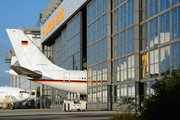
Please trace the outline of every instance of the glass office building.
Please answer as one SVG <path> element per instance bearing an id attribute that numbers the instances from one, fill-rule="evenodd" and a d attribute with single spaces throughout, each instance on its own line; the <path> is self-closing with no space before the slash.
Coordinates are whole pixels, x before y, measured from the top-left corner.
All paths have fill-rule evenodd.
<path id="1" fill-rule="evenodd" d="M 121 108 L 116 106 L 124 102 L 125 98 L 138 104 L 141 102 L 141 96 L 144 94 L 153 94 L 151 87 L 155 83 L 155 78 L 160 79 L 162 73 L 170 74 L 171 71 L 179 68 L 180 60 L 180 12 L 180 0 L 75 0 L 77 1 L 72 0 L 70 5 L 66 0 L 63 0 L 54 11 L 47 20 L 46 18 L 41 29 L 41 44 L 42 42 L 44 52 L 48 51 L 51 60 L 61 67 L 70 70 L 87 70 L 87 110 L 99 110 L 103 109 L 118 110 Z M 55 14 L 60 14 L 64 9 L 64 16 L 47 34 L 43 34 L 44 26 L 48 27 L 53 20 L 56 19 Z"/>

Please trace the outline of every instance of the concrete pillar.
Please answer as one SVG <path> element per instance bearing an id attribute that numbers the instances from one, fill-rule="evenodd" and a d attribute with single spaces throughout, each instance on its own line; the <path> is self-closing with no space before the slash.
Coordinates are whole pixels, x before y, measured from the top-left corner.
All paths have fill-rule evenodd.
<path id="1" fill-rule="evenodd" d="M 110 90 L 111 84 L 111 0 L 107 0 L 107 86 L 108 84 L 107 93 L 107 100 L 108 104 L 107 102 L 108 106 L 107 104 L 109 110 L 113 110 L 110 108 L 112 108 L 111 105 L 112 101 L 111 100 L 111 96 L 110 92 L 111 94 L 111 88 Z"/>
<path id="2" fill-rule="evenodd" d="M 135 62 L 135 83 L 136 81 L 135 88 L 135 93 L 136 103 L 138 104 L 140 103 L 140 99 L 139 86 L 139 82 L 141 78 L 139 77 L 141 76 L 140 73 L 141 68 L 140 66 L 140 62 L 141 60 L 139 52 L 140 50 L 140 38 L 139 33 L 140 35 L 139 31 L 140 33 L 140 18 L 139 20 L 140 16 L 139 18 L 140 14 L 139 5 L 140 5 L 139 0 L 134 0 L 134 4 L 135 2 L 134 7 L 134 46 Z"/>

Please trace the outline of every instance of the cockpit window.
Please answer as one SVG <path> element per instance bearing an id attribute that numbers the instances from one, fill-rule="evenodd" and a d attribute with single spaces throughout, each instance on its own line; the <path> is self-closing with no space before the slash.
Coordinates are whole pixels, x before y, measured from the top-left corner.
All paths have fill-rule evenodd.
<path id="1" fill-rule="evenodd" d="M 26 93 L 26 91 L 21 91 L 18 93 Z"/>

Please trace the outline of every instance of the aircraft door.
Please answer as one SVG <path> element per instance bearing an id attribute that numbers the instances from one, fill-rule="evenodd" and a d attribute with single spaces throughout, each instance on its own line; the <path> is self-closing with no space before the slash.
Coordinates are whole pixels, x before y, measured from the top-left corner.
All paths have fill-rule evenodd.
<path id="1" fill-rule="evenodd" d="M 69 84 L 70 80 L 70 73 L 64 73 L 64 78 L 63 82 L 65 83 L 66 82 L 67 83 L 68 82 Z"/>

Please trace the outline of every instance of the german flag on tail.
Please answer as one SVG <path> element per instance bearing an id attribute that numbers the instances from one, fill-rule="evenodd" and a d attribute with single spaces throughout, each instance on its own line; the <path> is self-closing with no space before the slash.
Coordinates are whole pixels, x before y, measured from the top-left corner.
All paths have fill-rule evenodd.
<path id="1" fill-rule="evenodd" d="M 28 41 L 23 41 L 22 40 L 21 45 L 26 46 L 28 45 Z"/>

